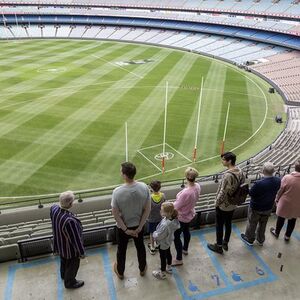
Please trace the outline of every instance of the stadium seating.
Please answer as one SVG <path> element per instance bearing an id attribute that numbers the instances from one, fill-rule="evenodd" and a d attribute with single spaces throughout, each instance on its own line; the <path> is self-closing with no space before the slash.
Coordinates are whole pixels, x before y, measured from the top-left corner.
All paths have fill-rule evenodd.
<path id="1" fill-rule="evenodd" d="M 299 52 L 293 51 L 292 52 L 288 52 L 269 57 L 267 57 L 267 61 L 253 66 L 251 68 L 262 74 L 266 77 L 273 81 L 284 93 L 289 101 L 293 101 L 300 102 L 300 77 L 299 73 L 300 65 L 300 56 Z"/>
<path id="2" fill-rule="evenodd" d="M 294 161 L 299 157 L 300 149 L 300 107 L 290 107 L 288 110 L 288 120 L 287 125 L 284 131 L 272 145 L 262 153 L 256 156 L 252 161 L 252 163 L 257 164 L 261 164 L 266 161 L 271 161 L 277 165 L 287 165 Z"/>
<path id="3" fill-rule="evenodd" d="M 269 47 L 265 44 L 261 43 L 253 43 L 253 42 L 226 37 L 226 38 L 218 36 L 198 33 L 190 33 L 182 31 L 176 31 L 152 29 L 125 27 L 121 28 L 112 26 L 82 26 L 78 25 L 75 27 L 71 25 L 60 25 L 56 27 L 53 25 L 45 25 L 41 28 L 37 26 L 24 27 L 23 32 L 16 26 L 10 26 L 10 38 L 15 37 L 17 31 L 20 37 L 21 32 L 24 37 L 28 36 L 32 38 L 41 38 L 43 33 L 47 33 L 46 37 L 67 38 L 87 38 L 108 39 L 157 44 L 174 47 L 205 53 L 227 59 L 237 63 L 244 63 L 249 60 L 253 60 L 284 52 L 284 48 L 280 47 Z M 49 36 L 51 32 L 55 36 Z"/>
<path id="4" fill-rule="evenodd" d="M 143 0 L 138 2 L 131 0 L 127 0 L 126 2 L 119 0 L 109 1 L 111 0 L 91 0 L 87 2 L 83 0 L 77 1 L 60 0 L 59 4 L 68 6 L 73 5 L 82 7 L 87 6 L 87 7 L 92 6 L 118 7 L 145 8 L 157 8 L 155 9 L 163 8 L 179 10 L 191 10 L 189 11 L 197 10 L 215 12 L 232 12 L 244 14 L 269 15 L 272 16 L 299 17 L 300 12 L 299 3 L 292 0 L 284 0 L 278 1 L 266 0 L 263 2 L 259 2 L 252 0 L 243 0 L 239 1 L 231 0 L 222 1 L 216 0 L 212 0 L 208 1 L 204 0 L 188 0 L 184 1 L 174 0 Z M 11 4 L 39 4 L 39 5 L 46 4 L 56 5 L 58 1 L 52 0 L 31 0 L 25 1 L 5 0 L 1 0 L 0 3 Z"/>

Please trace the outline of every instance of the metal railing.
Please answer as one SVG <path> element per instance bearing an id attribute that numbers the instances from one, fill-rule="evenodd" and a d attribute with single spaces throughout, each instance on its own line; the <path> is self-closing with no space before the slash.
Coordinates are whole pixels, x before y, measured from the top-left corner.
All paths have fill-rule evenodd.
<path id="1" fill-rule="evenodd" d="M 55 203 L 59 201 L 58 200 L 59 193 L 55 193 L 57 194 L 34 196 L 25 196 L 21 198 L 13 198 L 8 201 L 0 202 L 0 214 L 2 210 L 19 207 L 32 206 L 36 206 L 39 208 L 43 208 L 45 204 Z M 101 188 L 89 190 L 78 191 L 74 192 L 77 202 L 87 201 L 96 197 L 98 197 L 111 194 L 114 186 L 107 188 Z M 255 165 L 251 164 L 249 159 L 240 166 L 244 173 L 247 179 L 250 175 L 252 180 L 256 180 L 261 178 L 261 173 L 262 165 Z M 197 178 L 197 181 L 201 183 L 202 182 L 213 181 L 217 184 L 221 178 L 224 172 L 225 171 L 211 175 L 201 176 Z M 288 164 L 290 165 L 276 166 L 275 170 L 275 176 L 283 176 L 289 173 L 293 170 L 293 164 Z M 165 181 L 162 182 L 162 187 L 179 186 L 177 187 L 183 188 L 185 185 L 185 178 L 180 178 L 180 179 Z"/>

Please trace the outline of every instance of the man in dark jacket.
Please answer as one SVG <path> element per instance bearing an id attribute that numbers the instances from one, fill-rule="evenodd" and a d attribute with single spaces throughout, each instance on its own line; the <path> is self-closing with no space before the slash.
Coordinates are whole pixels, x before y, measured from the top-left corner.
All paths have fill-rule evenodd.
<path id="1" fill-rule="evenodd" d="M 248 212 L 248 220 L 246 228 L 245 234 L 242 233 L 241 236 L 242 240 L 249 245 L 252 245 L 256 238 L 257 243 L 262 246 L 265 240 L 265 233 L 267 222 L 272 210 L 277 192 L 279 190 L 281 181 L 279 177 L 273 176 L 274 171 L 274 165 L 270 162 L 266 162 L 263 167 L 263 178 L 255 182 L 249 193 L 251 198 L 249 207 Z"/>
<path id="2" fill-rule="evenodd" d="M 68 191 L 61 194 L 59 198 L 60 202 L 60 205 L 53 205 L 50 210 L 50 215 L 52 223 L 53 235 L 54 253 L 60 254 L 61 262 L 61 277 L 64 281 L 65 288 L 71 289 L 83 287 L 85 281 L 76 280 L 76 276 L 80 265 L 80 258 L 83 258 L 85 254 L 82 239 L 82 229 L 81 222 L 68 210 L 72 207 L 75 197 L 72 191 Z"/>

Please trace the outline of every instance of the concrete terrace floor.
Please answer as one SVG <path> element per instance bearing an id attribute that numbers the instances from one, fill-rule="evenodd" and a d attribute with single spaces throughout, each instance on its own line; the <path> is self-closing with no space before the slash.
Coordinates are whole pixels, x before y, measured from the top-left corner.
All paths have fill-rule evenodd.
<path id="1" fill-rule="evenodd" d="M 283 241 L 283 232 L 277 241 L 269 232 L 269 228 L 275 224 L 276 217 L 272 216 L 267 227 L 265 243 L 263 247 L 256 245 L 252 247 L 246 245 L 240 239 L 240 233 L 244 232 L 246 221 L 234 223 L 232 237 L 229 246 L 229 251 L 223 255 L 215 254 L 209 251 L 206 246 L 207 241 L 213 242 L 215 238 L 214 227 L 207 227 L 193 232 L 189 253 L 184 259 L 184 265 L 173 269 L 173 274 L 163 281 L 159 281 L 152 276 L 151 271 L 159 267 L 159 254 L 152 256 L 147 251 L 148 271 L 144 278 L 139 276 L 134 245 L 131 241 L 128 248 L 125 278 L 122 282 L 115 276 L 112 270 L 112 265 L 115 260 L 116 246 L 108 245 L 88 250 L 86 259 L 82 260 L 77 279 L 85 279 L 85 286 L 77 290 L 65 290 L 59 275 L 59 261 L 57 257 L 50 256 L 29 261 L 25 263 L 9 262 L 0 264 L 0 298 L 5 300 L 14 299 L 26 300 L 45 299 L 69 299 L 76 300 L 87 299 L 119 299 L 123 300 L 144 299 L 231 299 L 284 299 L 300 299 L 300 224 L 297 224 L 291 240 L 288 244 Z M 280 252 L 282 257 L 277 257 Z"/>

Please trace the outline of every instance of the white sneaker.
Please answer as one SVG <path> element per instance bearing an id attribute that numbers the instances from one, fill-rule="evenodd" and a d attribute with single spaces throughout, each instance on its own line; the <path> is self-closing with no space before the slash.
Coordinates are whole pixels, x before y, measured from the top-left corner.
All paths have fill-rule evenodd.
<path id="1" fill-rule="evenodd" d="M 148 247 L 149 251 L 151 255 L 155 255 L 156 251 L 155 247 L 152 247 L 152 246 L 149 242 Z"/>
<path id="2" fill-rule="evenodd" d="M 171 265 L 167 265 L 166 267 L 166 271 L 168 274 L 172 274 L 172 266 Z"/>
<path id="3" fill-rule="evenodd" d="M 162 280 L 166 279 L 166 273 L 161 271 L 162 270 L 156 270 L 152 272 L 152 275 L 156 278 Z"/>

